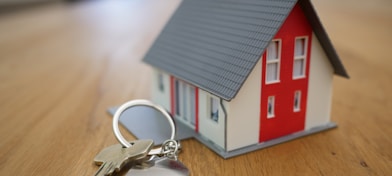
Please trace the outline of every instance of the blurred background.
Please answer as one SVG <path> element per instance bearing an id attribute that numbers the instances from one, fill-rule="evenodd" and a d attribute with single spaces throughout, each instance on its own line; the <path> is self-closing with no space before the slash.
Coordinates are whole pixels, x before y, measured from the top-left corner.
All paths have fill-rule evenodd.
<path id="1" fill-rule="evenodd" d="M 0 175 L 90 175 L 98 169 L 93 163 L 93 158 L 103 147 L 116 143 L 111 130 L 111 118 L 106 113 L 107 108 L 120 104 L 131 99 L 150 98 L 151 68 L 140 61 L 179 4 L 180 0 L 0 0 Z M 334 78 L 334 90 L 332 110 L 332 120 L 339 125 L 338 129 L 305 138 L 240 157 L 224 161 L 196 140 L 189 140 L 182 143 L 186 150 L 180 155 L 181 159 L 193 173 L 200 175 L 256 175 L 249 172 L 257 172 L 263 175 L 287 175 L 287 172 L 301 175 L 372 175 L 391 175 L 392 141 L 392 60 L 390 55 L 392 36 L 392 0 L 311 0 L 331 40 L 350 76 L 349 80 L 338 77 Z"/>
<path id="2" fill-rule="evenodd" d="M 40 4 L 53 2 L 58 1 L 73 1 L 71 0 L 0 0 L 0 12 L 8 11 L 17 9 L 21 9 L 22 8 L 34 6 Z"/>
<path id="3" fill-rule="evenodd" d="M 4 6 L 17 5 L 23 5 L 37 3 L 42 2 L 57 1 L 61 1 L 59 0 L 0 0 L 0 5 Z"/>

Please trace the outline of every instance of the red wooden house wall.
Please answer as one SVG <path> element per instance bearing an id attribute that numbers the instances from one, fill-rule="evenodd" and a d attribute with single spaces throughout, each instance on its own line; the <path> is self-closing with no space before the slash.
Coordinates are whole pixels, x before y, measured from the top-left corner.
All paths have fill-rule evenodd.
<path id="1" fill-rule="evenodd" d="M 266 84 L 266 51 L 262 57 L 262 74 L 261 87 L 260 120 L 260 130 L 259 141 L 262 142 L 292 133 L 303 130 L 305 125 L 306 109 L 306 105 L 309 73 L 311 41 L 312 41 L 312 29 L 303 12 L 300 6 L 297 3 L 274 39 L 281 39 L 280 74 L 280 81 L 277 83 Z M 305 64 L 305 77 L 300 79 L 293 79 L 293 70 L 294 54 L 295 38 L 307 36 L 307 46 Z M 274 118 L 267 118 L 267 105 L 269 96 L 275 96 L 275 114 Z M 301 90 L 300 112 L 293 112 L 294 100 L 294 91 Z"/>

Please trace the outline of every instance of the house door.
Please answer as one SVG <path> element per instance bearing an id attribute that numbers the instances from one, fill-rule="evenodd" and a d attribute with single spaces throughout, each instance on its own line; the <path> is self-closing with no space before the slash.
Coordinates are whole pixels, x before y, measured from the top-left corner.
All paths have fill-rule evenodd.
<path id="1" fill-rule="evenodd" d="M 183 81 L 173 78 L 172 79 L 172 95 L 171 99 L 172 103 L 172 113 L 174 117 L 190 127 L 196 130 L 197 130 L 197 125 L 198 107 L 197 109 L 198 103 L 198 89 L 195 87 Z"/>

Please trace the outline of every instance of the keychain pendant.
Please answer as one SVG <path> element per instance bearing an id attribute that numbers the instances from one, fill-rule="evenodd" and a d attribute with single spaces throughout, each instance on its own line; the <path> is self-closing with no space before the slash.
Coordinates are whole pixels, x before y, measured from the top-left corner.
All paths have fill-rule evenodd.
<path id="1" fill-rule="evenodd" d="M 164 157 L 160 158 L 156 158 L 154 166 L 144 169 L 133 168 L 129 170 L 126 176 L 149 176 L 153 175 L 168 176 L 187 176 L 189 175 L 189 171 L 187 167 L 181 162 L 179 160 L 171 159 L 167 157 Z"/>

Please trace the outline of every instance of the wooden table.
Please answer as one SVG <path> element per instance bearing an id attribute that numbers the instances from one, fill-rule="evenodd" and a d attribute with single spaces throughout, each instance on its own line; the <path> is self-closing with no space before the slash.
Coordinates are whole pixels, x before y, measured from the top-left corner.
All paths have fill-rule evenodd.
<path id="1" fill-rule="evenodd" d="M 0 175 L 93 175 L 98 167 L 93 164 L 93 157 L 106 146 L 117 143 L 111 131 L 111 119 L 106 112 L 107 107 L 120 104 L 130 99 L 149 98 L 149 87 L 151 78 L 151 68 L 140 61 L 180 1 L 178 0 L 145 0 L 143 1 L 90 1 L 75 3 L 54 3 L 0 14 Z M 338 128 L 226 160 L 223 159 L 195 140 L 183 140 L 183 151 L 180 155 L 180 160 L 189 167 L 192 175 L 392 175 L 392 60 L 390 55 L 392 36 L 392 2 L 383 0 L 368 1 L 348 0 L 312 0 L 327 31 L 351 77 L 349 80 L 338 77 L 334 78 L 334 91 L 332 111 L 332 120 L 338 124 Z"/>

